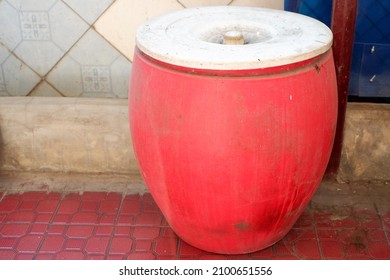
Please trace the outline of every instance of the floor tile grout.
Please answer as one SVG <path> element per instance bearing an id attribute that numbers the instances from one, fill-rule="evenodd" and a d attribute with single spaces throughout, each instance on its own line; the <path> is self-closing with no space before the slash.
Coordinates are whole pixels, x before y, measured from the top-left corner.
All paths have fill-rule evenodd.
<path id="1" fill-rule="evenodd" d="M 318 231 L 317 226 L 314 219 L 313 218 L 312 210 L 309 206 L 310 219 L 315 232 L 317 245 L 318 247 L 320 258 L 321 259 L 323 260 L 324 258 L 324 256 L 320 240 L 318 233 Z"/>
<path id="2" fill-rule="evenodd" d="M 319 259 L 331 259 L 328 251 L 338 247 L 329 247 L 332 242 L 322 244 L 322 240 L 331 241 L 342 244 L 341 249 L 350 251 L 341 252 L 337 251 L 337 255 L 345 259 L 352 258 L 363 258 L 367 259 L 386 258 L 390 259 L 389 229 L 387 229 L 387 216 L 380 214 L 379 207 L 372 202 L 375 207 L 367 206 L 361 216 L 359 210 L 352 205 L 346 209 L 340 206 L 314 209 L 310 203 L 307 209 L 291 230 L 284 238 L 269 249 L 239 256 L 217 255 L 196 249 L 192 249 L 179 237 L 175 235 L 150 197 L 141 195 L 128 199 L 130 209 L 126 207 L 125 216 L 132 219 L 124 219 L 120 225 L 121 213 L 125 206 L 126 193 L 122 193 L 120 197 L 107 192 L 91 194 L 84 198 L 81 193 L 71 198 L 79 203 L 69 204 L 61 210 L 66 194 L 50 196 L 47 192 L 45 197 L 38 193 L 25 196 L 16 196 L 7 201 L 3 209 L 0 199 L 0 220 L 0 259 L 6 259 L 8 255 L 17 258 L 28 258 L 31 254 L 33 259 L 44 258 L 59 258 L 61 253 L 65 253 L 62 258 L 81 257 L 85 259 L 94 258 L 129 258 L 136 256 L 159 259 L 170 258 L 178 259 L 221 258 L 233 259 L 238 258 L 250 259 L 279 258 L 309 259 L 319 254 Z M 348 249 L 348 240 L 354 236 L 356 231 L 363 238 L 360 242 L 364 248 L 359 247 Z M 38 241 L 37 235 L 42 238 L 32 254 L 26 245 L 26 240 Z M 48 199 L 59 200 L 51 217 L 44 213 L 49 209 L 53 209 L 54 203 L 40 203 Z M 79 213 L 92 213 L 96 215 L 86 215 L 92 220 L 97 217 L 95 222 L 84 222 L 82 216 L 75 216 Z M 65 222 L 55 223 L 55 219 L 59 215 L 64 215 L 56 221 L 69 219 Z M 386 205 L 380 204 L 381 212 L 387 211 Z M 21 217 L 27 221 L 7 220 L 12 217 L 17 219 Z M 319 231 L 330 231 L 331 237 L 325 235 Z M 31 235 L 36 237 L 24 239 L 21 245 L 21 238 Z M 377 248 L 382 244 L 387 244 L 388 250 L 384 248 Z M 103 245 L 99 247 L 98 242 L 101 237 L 103 241 Z M 56 245 L 52 240 L 64 242 Z M 82 222 L 73 222 L 74 217 L 78 220 Z M 75 231 L 71 233 L 69 229 L 73 227 Z M 72 247 L 80 243 L 80 248 Z M 83 205 L 85 201 L 93 204 Z M 138 222 L 150 222 L 142 225 Z M 21 216 L 13 215 L 22 212 Z M 35 215 L 23 214 L 29 212 Z M 3 233 L 5 237 L 1 244 Z M 40 252 L 44 246 L 45 252 Z M 61 214 L 62 211 L 71 213 Z M 38 217 L 42 214 L 47 217 Z M 183 247 L 187 252 L 182 252 Z M 112 206 L 118 207 L 112 210 Z"/>
<path id="3" fill-rule="evenodd" d="M 56 209 L 53 214 L 53 215 L 48 223 L 46 230 L 42 237 L 42 239 L 35 252 L 33 259 L 36 259 L 36 257 L 39 253 L 40 250 L 42 246 L 45 241 L 49 231 L 51 223 L 53 222 L 57 213 L 60 208 L 60 206 L 64 196 L 62 193 L 61 198 L 58 203 Z"/>
<path id="4" fill-rule="evenodd" d="M 374 206 L 377 214 L 380 220 L 381 224 L 381 229 L 383 232 L 385 236 L 387 243 L 390 249 L 390 238 L 389 233 L 386 229 L 384 221 L 382 216 L 379 212 L 378 207 L 375 202 L 374 205 Z"/>
<path id="5" fill-rule="evenodd" d="M 110 236 L 110 239 L 107 246 L 104 259 L 106 259 L 109 257 L 109 253 L 111 248 L 112 242 L 115 235 L 115 232 L 117 224 L 123 205 L 124 200 L 126 196 L 125 194 L 122 194 L 121 201 L 117 211 L 116 216 L 114 223 L 112 232 Z"/>

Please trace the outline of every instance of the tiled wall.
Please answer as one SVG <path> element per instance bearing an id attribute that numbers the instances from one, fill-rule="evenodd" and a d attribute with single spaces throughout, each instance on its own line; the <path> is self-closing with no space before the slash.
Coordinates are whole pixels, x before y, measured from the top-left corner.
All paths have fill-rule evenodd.
<path id="1" fill-rule="evenodd" d="M 196 6 L 209 5 L 236 5 L 257 6 L 283 9 L 283 0 L 0 0 L 0 96 L 47 96 L 127 98 L 127 92 L 134 46 L 135 32 L 138 25 L 148 18 L 167 12 Z"/>

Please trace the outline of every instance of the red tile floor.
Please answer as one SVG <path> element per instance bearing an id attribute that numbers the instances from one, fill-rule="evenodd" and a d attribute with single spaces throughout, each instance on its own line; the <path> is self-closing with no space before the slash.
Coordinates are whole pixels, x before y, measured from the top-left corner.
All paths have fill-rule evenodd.
<path id="1" fill-rule="evenodd" d="M 289 233 L 280 241 L 271 247 L 257 252 L 243 255 L 221 255 L 204 252 L 189 245 L 176 236 L 165 220 L 149 193 L 140 195 L 104 192 L 60 193 L 32 191 L 21 193 L 0 192 L 0 259 L 140 259 L 317 259 L 390 259 L 390 185 L 358 184 L 346 184 L 324 183 L 319 189 L 310 204 Z"/>

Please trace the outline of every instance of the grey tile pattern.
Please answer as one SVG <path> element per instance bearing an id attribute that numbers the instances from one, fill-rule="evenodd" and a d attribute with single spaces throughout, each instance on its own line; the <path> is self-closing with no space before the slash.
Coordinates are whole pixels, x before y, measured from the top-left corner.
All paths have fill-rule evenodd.
<path id="1" fill-rule="evenodd" d="M 11 50 L 14 50 L 16 46 L 20 43 L 22 39 L 20 30 L 19 15 L 18 11 L 11 5 L 6 1 L 0 1 L 0 43 L 6 46 Z"/>
<path id="2" fill-rule="evenodd" d="M 42 76 L 46 75 L 47 73 L 80 37 L 90 27 L 61 1 L 57 0 L 46 10 L 32 10 L 34 11 L 25 10 L 23 4 L 18 12 L 19 14 L 19 30 L 15 27 L 13 32 L 20 32 L 21 36 L 21 40 L 13 51 L 19 57 L 35 71 Z M 36 1 L 38 5 L 43 1 Z M 43 9 L 47 5 L 42 5 Z"/>
<path id="3" fill-rule="evenodd" d="M 49 16 L 47 12 L 19 12 L 20 20 L 20 26 L 22 35 L 22 39 L 26 41 L 31 40 L 35 40 L 42 41 L 51 40 L 51 34 L 50 29 Z"/>
<path id="4" fill-rule="evenodd" d="M 47 80 L 62 93 L 66 96 L 97 97 L 118 97 L 123 98 L 127 97 L 128 84 L 131 67 L 131 63 L 125 58 L 96 32 L 92 29 L 90 29 L 48 75 Z M 62 73 L 66 73 L 65 77 Z"/>
<path id="5" fill-rule="evenodd" d="M 0 96 L 18 95 L 23 96 L 105 97 L 116 98 L 127 98 L 130 74 L 132 67 L 131 63 L 134 34 L 134 30 L 139 23 L 153 15 L 165 12 L 194 6 L 213 5 L 257 5 L 268 0 L 138 0 L 0 0 Z M 114 36 L 108 36 L 111 32 L 119 30 Z"/>
<path id="6" fill-rule="evenodd" d="M 121 54 L 110 44 L 95 32 L 91 26 L 115 0 L 0 0 L 0 96 L 18 95 L 23 96 L 69 96 L 126 98 L 129 78 L 131 69 L 131 62 Z"/>
<path id="7" fill-rule="evenodd" d="M 102 65 L 102 66 L 97 65 L 87 66 L 83 65 L 85 66 L 81 66 L 81 72 L 83 88 L 83 92 L 88 93 L 95 93 L 93 92 L 99 93 L 99 92 L 103 93 L 107 93 L 111 92 L 110 68 L 107 66 Z"/>

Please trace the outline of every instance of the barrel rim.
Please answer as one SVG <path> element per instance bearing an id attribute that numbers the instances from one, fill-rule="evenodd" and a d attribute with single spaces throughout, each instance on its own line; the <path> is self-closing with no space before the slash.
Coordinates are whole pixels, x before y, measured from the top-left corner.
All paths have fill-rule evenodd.
<path id="1" fill-rule="evenodd" d="M 309 59 L 322 54 L 329 50 L 332 46 L 333 36 L 331 31 L 326 25 L 315 19 L 303 15 L 281 10 L 253 7 L 231 6 L 209 6 L 207 7 L 190 8 L 161 15 L 148 20 L 138 28 L 136 36 L 136 44 L 141 51 L 153 58 L 174 65 L 197 69 L 222 70 L 236 70 L 255 69 L 286 65 Z M 252 42 L 244 45 L 223 45 L 209 40 L 217 40 L 220 31 L 231 26 L 238 26 L 244 30 Z"/>

